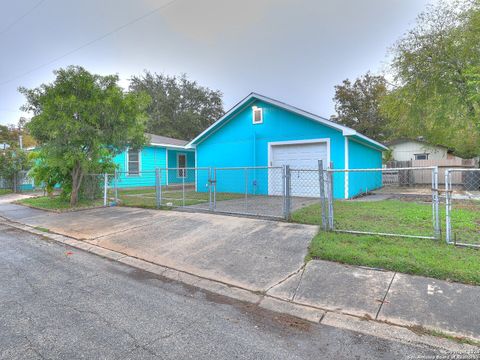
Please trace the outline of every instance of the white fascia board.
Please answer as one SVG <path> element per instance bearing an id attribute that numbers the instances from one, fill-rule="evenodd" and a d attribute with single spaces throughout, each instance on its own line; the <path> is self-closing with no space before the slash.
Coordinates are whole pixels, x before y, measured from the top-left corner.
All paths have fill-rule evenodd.
<path id="1" fill-rule="evenodd" d="M 162 147 L 173 149 L 179 149 L 187 151 L 192 151 L 192 149 L 185 146 L 175 145 L 168 144 L 154 143 L 150 143 L 149 146 Z"/>
<path id="2" fill-rule="evenodd" d="M 343 134 L 346 136 L 356 136 L 370 143 L 379 147 L 384 150 L 388 150 L 388 147 L 370 138 L 355 131 L 355 132 L 356 133 L 347 135 Z"/>

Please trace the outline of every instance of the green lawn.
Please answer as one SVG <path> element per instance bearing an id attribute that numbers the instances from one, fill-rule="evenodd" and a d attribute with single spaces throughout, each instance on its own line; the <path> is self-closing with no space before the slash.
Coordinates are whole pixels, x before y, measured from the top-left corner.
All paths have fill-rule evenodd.
<path id="1" fill-rule="evenodd" d="M 36 197 L 23 199 L 16 201 L 18 203 L 41 209 L 60 211 L 64 211 L 69 210 L 103 206 L 103 199 L 93 200 L 80 200 L 78 204 L 75 207 L 71 208 L 69 201 L 59 196 L 47 197 L 49 196 L 44 196 L 40 197 Z"/>
<path id="2" fill-rule="evenodd" d="M 410 235 L 433 236 L 433 231 L 432 208 L 431 204 L 396 200 L 385 200 L 381 201 L 334 201 L 334 216 L 336 229 L 391 233 Z M 316 224 L 320 224 L 321 220 L 320 205 L 316 204 L 311 206 L 300 209 L 292 214 L 292 220 L 299 223 Z"/>
<path id="3" fill-rule="evenodd" d="M 480 250 L 447 246 L 444 241 L 370 235 L 360 235 L 330 232 L 320 232 L 312 241 L 309 251 L 308 259 L 316 258 L 357 265 L 376 267 L 394 271 L 480 285 Z M 371 202 L 349 201 L 338 201 L 334 203 L 335 225 L 337 229 L 422 235 L 433 235 L 432 225 L 431 204 L 394 200 Z M 462 203 L 454 204 L 452 215 L 455 233 L 472 243 L 479 243 L 480 234 L 480 203 Z M 292 221 L 311 224 L 320 224 L 320 206 L 315 204 L 292 213 Z M 442 203 L 442 226 L 444 226 L 444 207 Z"/>
<path id="4" fill-rule="evenodd" d="M 475 249 L 454 247 L 443 242 L 425 239 L 416 239 L 366 235 L 358 235 L 341 233 L 321 232 L 312 240 L 309 250 L 308 259 L 316 258 L 349 264 L 375 267 L 409 274 L 420 275 L 439 279 L 455 281 L 471 284 L 480 285 L 480 251 Z"/>
<path id="5" fill-rule="evenodd" d="M 0 196 L 3 195 L 9 194 L 13 192 L 9 189 L 0 189 Z"/>
<path id="6" fill-rule="evenodd" d="M 167 190 L 162 192 L 162 208 L 180 206 L 190 206 L 209 202 L 210 196 L 208 192 L 196 192 L 191 190 L 185 191 L 185 201 L 183 201 L 183 192 L 180 190 Z M 119 189 L 118 195 L 120 200 L 120 205 L 137 207 L 154 208 L 156 207 L 156 196 L 155 189 Z M 242 198 L 244 194 L 224 193 L 217 193 L 216 198 L 219 201 Z"/>

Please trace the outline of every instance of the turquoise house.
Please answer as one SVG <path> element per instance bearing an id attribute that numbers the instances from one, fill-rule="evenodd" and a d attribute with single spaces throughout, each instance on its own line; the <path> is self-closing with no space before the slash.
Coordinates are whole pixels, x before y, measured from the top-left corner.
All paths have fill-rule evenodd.
<path id="1" fill-rule="evenodd" d="M 158 167 L 160 173 L 161 185 L 195 184 L 195 173 L 192 169 L 195 165 L 195 150 L 184 148 L 188 141 L 150 134 L 145 134 L 149 140 L 147 145 L 140 150 L 132 149 L 128 149 L 115 157 L 114 160 L 117 166 L 117 185 L 119 188 L 148 187 L 155 186 L 155 172 Z"/>
<path id="2" fill-rule="evenodd" d="M 225 169 L 216 171 L 216 184 L 218 192 L 236 192 L 243 193 L 247 187 L 249 193 L 261 195 L 276 195 L 280 190 L 281 176 L 277 171 L 286 164 L 292 169 L 318 169 L 318 161 L 322 160 L 325 168 L 330 164 L 333 169 L 378 169 L 382 167 L 382 151 L 388 148 L 352 129 L 287 104 L 256 93 L 251 93 L 237 104 L 222 117 L 186 145 L 186 147 L 195 150 L 196 167 L 221 168 L 252 167 L 248 170 Z M 362 172 L 339 172 L 334 173 L 334 197 L 347 199 L 382 186 L 382 175 L 380 171 Z M 318 196 L 319 190 L 318 180 L 307 179 L 308 173 L 293 172 L 292 177 L 292 196 Z M 199 173 L 196 177 L 197 190 L 207 189 L 208 175 Z M 274 167 L 279 169 L 265 169 L 265 167 Z"/>

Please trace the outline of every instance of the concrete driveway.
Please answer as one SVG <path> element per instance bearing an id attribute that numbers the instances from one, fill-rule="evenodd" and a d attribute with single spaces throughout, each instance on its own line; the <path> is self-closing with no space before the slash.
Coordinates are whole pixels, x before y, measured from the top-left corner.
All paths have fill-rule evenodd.
<path id="1" fill-rule="evenodd" d="M 32 226 L 46 228 L 53 232 L 83 240 L 96 245 L 165 266 L 254 291 L 265 291 L 301 269 L 310 241 L 319 229 L 315 226 L 228 216 L 214 214 L 148 210 L 135 208 L 104 208 L 57 214 L 36 210 L 13 204 L 0 205 L 0 216 Z"/>

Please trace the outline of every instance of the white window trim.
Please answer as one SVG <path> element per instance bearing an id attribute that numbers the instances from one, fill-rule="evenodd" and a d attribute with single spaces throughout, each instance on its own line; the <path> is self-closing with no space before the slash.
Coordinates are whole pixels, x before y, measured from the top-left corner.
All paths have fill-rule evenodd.
<path id="1" fill-rule="evenodd" d="M 126 176 L 129 177 L 140 177 L 142 172 L 142 150 L 138 150 L 138 157 L 139 173 L 137 174 L 130 174 L 129 171 L 129 149 L 128 147 L 126 151 L 125 162 Z"/>
<path id="2" fill-rule="evenodd" d="M 195 165 L 195 173 L 194 171 L 195 179 L 195 192 L 199 191 L 198 190 L 198 178 L 197 174 L 198 170 L 197 171 L 198 166 L 197 150 L 195 146 L 194 153 L 195 159 L 194 157 Z"/>
<path id="3" fill-rule="evenodd" d="M 187 154 L 185 153 L 177 153 L 177 178 L 187 178 Z M 180 171 L 181 169 L 179 165 L 179 160 L 180 156 L 184 156 L 185 158 L 185 167 L 183 172 L 183 176 L 180 176 Z"/>
<path id="4" fill-rule="evenodd" d="M 348 137 L 344 137 L 345 140 L 344 149 L 345 154 L 344 161 L 345 162 L 344 167 L 347 170 L 349 169 L 349 139 Z M 349 172 L 347 171 L 344 174 L 344 197 L 345 199 L 349 199 Z"/>
<path id="5" fill-rule="evenodd" d="M 165 153 L 166 159 L 165 157 L 166 171 L 166 180 L 165 180 L 167 187 L 169 184 L 169 154 L 169 150 L 167 147 Z"/>
<path id="6" fill-rule="evenodd" d="M 414 154 L 414 160 L 418 160 L 420 161 L 424 160 L 428 160 L 430 153 L 418 153 Z M 418 154 L 419 155 L 422 156 L 422 155 L 426 156 L 426 159 L 417 159 Z"/>
<path id="7" fill-rule="evenodd" d="M 252 123 L 255 125 L 264 123 L 263 122 L 263 108 L 255 106 L 253 106 L 252 109 Z M 260 111 L 260 121 L 255 121 L 255 113 L 256 111 Z"/>

